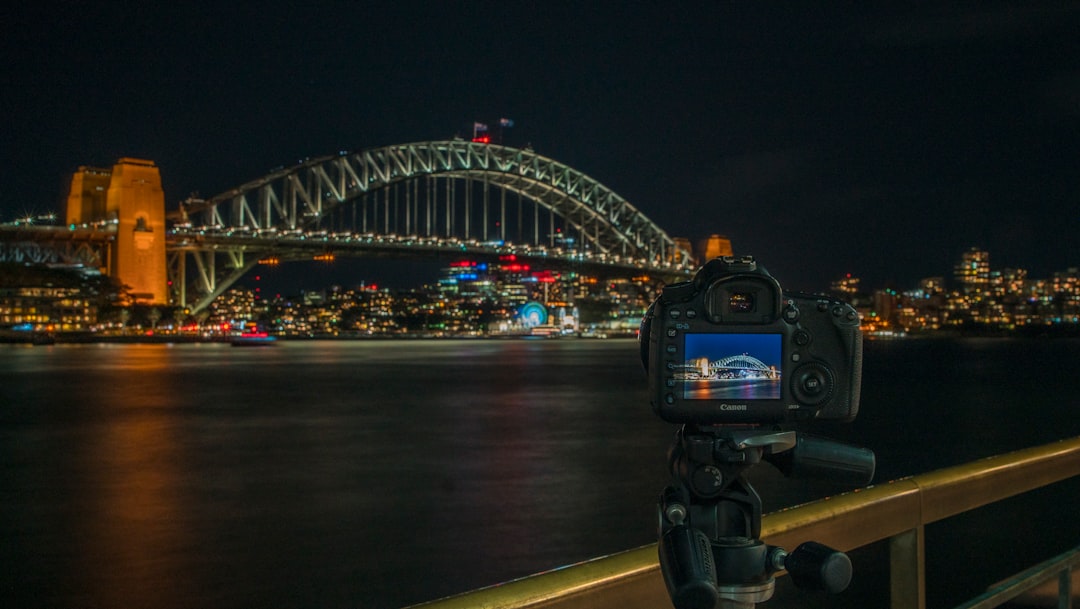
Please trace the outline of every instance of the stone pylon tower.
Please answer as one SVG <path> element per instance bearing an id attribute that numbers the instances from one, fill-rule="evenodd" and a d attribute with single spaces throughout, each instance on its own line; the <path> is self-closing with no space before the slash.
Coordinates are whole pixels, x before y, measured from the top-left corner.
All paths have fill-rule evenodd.
<path id="1" fill-rule="evenodd" d="M 730 239 L 723 235 L 713 234 L 706 241 L 704 249 L 705 251 L 705 262 L 717 257 L 726 256 L 733 256 L 733 249 Z"/>
<path id="2" fill-rule="evenodd" d="M 68 202 L 66 222 L 69 225 L 78 225 L 86 223 L 104 222 L 108 219 L 106 213 L 106 198 L 111 178 L 111 170 L 102 168 L 96 168 L 85 166 L 80 166 L 77 172 L 73 175 Z"/>
<path id="3" fill-rule="evenodd" d="M 109 256 L 107 273 L 128 287 L 128 294 L 136 303 L 163 305 L 168 303 L 167 276 L 167 262 L 165 248 L 165 204 L 159 169 L 152 161 L 122 157 L 110 171 L 83 167 L 74 175 L 68 202 L 67 223 L 72 224 L 105 222 L 108 229 L 116 231 L 116 239 Z"/>

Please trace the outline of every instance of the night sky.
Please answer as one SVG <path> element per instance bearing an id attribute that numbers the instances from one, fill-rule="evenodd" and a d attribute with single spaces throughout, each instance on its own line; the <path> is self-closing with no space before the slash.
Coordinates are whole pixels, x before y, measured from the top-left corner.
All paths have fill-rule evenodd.
<path id="1" fill-rule="evenodd" d="M 591 175 L 627 199 L 672 234 L 698 241 L 715 232 L 731 237 L 738 254 L 755 254 L 786 288 L 821 289 L 847 272 L 862 277 L 867 287 L 912 287 L 920 277 L 948 275 L 960 252 L 973 245 L 990 250 L 992 268 L 1021 267 L 1038 278 L 1080 263 L 1080 2 L 967 3 L 955 6 L 840 3 L 829 9 L 790 3 L 767 7 L 755 2 L 326 2 L 292 3 L 269 1 L 227 8 L 227 3 L 20 3 L 0 17 L 3 178 L 0 182 L 0 222 L 28 212 L 61 211 L 71 173 L 81 165 L 110 166 L 122 155 L 153 159 L 161 169 L 169 209 L 194 191 L 208 197 L 303 158 L 377 146 L 471 135 L 472 123 L 514 119 L 504 143 L 533 149 Z"/>

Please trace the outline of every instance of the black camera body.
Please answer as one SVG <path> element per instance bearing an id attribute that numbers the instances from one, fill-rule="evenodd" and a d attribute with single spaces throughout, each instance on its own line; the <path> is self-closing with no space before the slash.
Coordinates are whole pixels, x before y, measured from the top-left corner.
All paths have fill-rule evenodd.
<path id="1" fill-rule="evenodd" d="M 649 380 L 651 402 L 655 413 L 667 422 L 713 425 L 766 424 L 820 419 L 850 421 L 857 416 L 861 384 L 862 344 L 858 313 L 848 304 L 825 296 L 783 292 L 778 282 L 751 257 L 722 257 L 707 262 L 691 280 L 667 286 L 651 306 L 642 323 L 640 340 Z"/>

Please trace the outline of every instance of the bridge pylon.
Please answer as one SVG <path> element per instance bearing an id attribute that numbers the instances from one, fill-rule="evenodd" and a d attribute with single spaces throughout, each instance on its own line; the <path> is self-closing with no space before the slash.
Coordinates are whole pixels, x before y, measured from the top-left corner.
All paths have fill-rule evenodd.
<path id="1" fill-rule="evenodd" d="M 105 272 L 128 287 L 128 296 L 138 303 L 164 305 L 169 303 L 167 284 L 165 204 L 159 168 L 152 161 L 130 158 L 120 158 L 111 170 L 82 166 L 73 176 L 68 200 L 67 221 L 69 225 L 102 224 L 109 230 L 115 230 L 115 242 L 109 253 Z"/>

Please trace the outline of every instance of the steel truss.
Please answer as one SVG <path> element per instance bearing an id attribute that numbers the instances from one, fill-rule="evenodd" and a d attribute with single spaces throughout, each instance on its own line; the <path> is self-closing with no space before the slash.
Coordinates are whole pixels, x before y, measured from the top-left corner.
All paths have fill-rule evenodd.
<path id="1" fill-rule="evenodd" d="M 46 226 L 42 227 L 0 227 L 0 262 L 9 262 L 27 264 L 50 264 L 81 265 L 88 268 L 101 269 L 106 267 L 114 239 L 112 235 L 96 231 L 81 230 L 73 231 L 67 228 Z"/>

